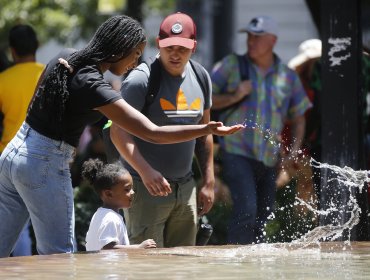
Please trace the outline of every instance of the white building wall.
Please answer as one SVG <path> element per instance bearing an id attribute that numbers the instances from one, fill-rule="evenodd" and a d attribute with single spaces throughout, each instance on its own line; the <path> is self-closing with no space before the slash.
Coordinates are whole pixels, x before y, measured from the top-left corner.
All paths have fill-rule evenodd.
<path id="1" fill-rule="evenodd" d="M 275 48 L 275 51 L 283 61 L 287 63 L 289 60 L 297 54 L 298 47 L 301 42 L 307 39 L 314 38 L 319 38 L 317 31 L 307 6 L 306 5 L 304 0 L 234 0 L 235 14 L 235 22 L 234 20 L 235 31 L 233 43 L 234 49 L 237 53 L 244 53 L 246 50 L 246 37 L 245 33 L 238 33 L 239 29 L 246 26 L 250 19 L 255 16 L 262 15 L 270 16 L 276 20 L 279 26 L 279 34 L 278 41 Z"/>

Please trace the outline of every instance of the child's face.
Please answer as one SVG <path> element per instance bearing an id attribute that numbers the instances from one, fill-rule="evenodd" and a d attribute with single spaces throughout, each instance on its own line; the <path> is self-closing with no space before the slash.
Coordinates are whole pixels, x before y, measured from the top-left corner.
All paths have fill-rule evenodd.
<path id="1" fill-rule="evenodd" d="M 131 174 L 127 173 L 120 176 L 118 183 L 111 188 L 111 195 L 109 201 L 110 206 L 114 209 L 129 208 L 131 205 L 134 192 L 132 188 L 133 184 Z M 105 203 L 108 204 L 108 202 Z"/>

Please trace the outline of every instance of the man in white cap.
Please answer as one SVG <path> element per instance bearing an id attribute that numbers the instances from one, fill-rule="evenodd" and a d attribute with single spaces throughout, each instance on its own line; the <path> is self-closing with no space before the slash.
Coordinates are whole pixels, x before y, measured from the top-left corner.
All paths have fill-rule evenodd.
<path id="1" fill-rule="evenodd" d="M 213 84 L 213 109 L 227 108 L 221 115 L 220 120 L 227 114 L 226 123 L 236 123 L 245 122 L 247 128 L 241 133 L 219 140 L 222 158 L 222 175 L 225 183 L 229 186 L 233 202 L 233 208 L 228 228 L 228 244 L 244 244 L 264 242 L 265 238 L 264 228 L 268 217 L 274 209 L 276 186 L 276 169 L 279 159 L 280 136 L 285 121 L 290 120 L 292 124 L 292 137 L 294 141 L 290 147 L 288 157 L 293 158 L 298 155 L 305 130 L 304 112 L 311 106 L 299 79 L 295 72 L 287 67 L 273 51 L 278 37 L 278 26 L 272 18 L 265 16 L 259 16 L 252 19 L 245 28 L 239 31 L 247 33 L 247 52 L 243 55 L 241 60 L 234 54 L 227 55 L 214 69 L 211 76 Z M 240 72 L 241 68 L 246 68 L 249 79 L 242 81 Z"/>
<path id="2" fill-rule="evenodd" d="M 125 214 L 130 242 L 137 243 L 153 237 L 158 247 L 195 246 L 196 239 L 198 216 L 206 213 L 211 209 L 214 199 L 213 142 L 212 135 L 181 143 L 168 145 L 158 145 L 146 142 L 129 134 L 123 130 L 113 128 L 111 132 L 112 140 L 124 159 L 125 166 L 133 176 L 133 188 L 135 192 L 132 206 Z M 151 72 L 145 62 L 133 70 L 124 81 L 121 88 L 123 98 L 130 104 L 142 112 L 152 121 L 158 125 L 193 124 L 207 123 L 210 119 L 211 95 L 211 81 L 208 73 L 203 67 L 190 59 L 196 48 L 196 27 L 191 17 L 182 13 L 175 13 L 166 17 L 161 24 L 157 41 L 159 52 L 156 59 L 151 65 Z M 192 164 L 194 151 L 202 174 L 202 180 L 198 194 L 192 171 Z M 154 74 L 158 77 L 160 86 L 151 103 L 147 104 L 149 81 L 152 82 Z M 202 76 L 204 83 L 202 87 L 198 76 Z M 155 68 L 154 63 L 159 63 L 160 68 Z M 195 65 L 201 73 L 196 74 Z"/>

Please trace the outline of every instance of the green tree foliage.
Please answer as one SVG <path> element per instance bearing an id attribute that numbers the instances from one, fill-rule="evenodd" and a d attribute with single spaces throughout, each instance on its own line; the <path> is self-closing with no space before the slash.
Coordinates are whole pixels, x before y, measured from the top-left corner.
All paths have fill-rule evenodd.
<path id="1" fill-rule="evenodd" d="M 155 11 L 165 15 L 169 14 L 173 12 L 176 6 L 176 0 L 146 0 L 145 3 L 144 7 L 145 9 L 144 16 L 149 16 L 151 12 Z"/>
<path id="2" fill-rule="evenodd" d="M 143 17 L 147 17 L 154 13 L 165 16 L 173 11 L 176 5 L 176 0 L 77 0 L 0 0 L 0 71 L 4 70 L 9 64 L 10 54 L 8 51 L 8 33 L 11 27 L 18 23 L 29 24 L 37 31 L 39 42 L 43 44 L 50 40 L 55 40 L 66 46 L 73 46 L 79 39 L 89 39 L 101 23 L 113 14 L 126 14 L 135 18 L 141 21 Z M 111 11 L 107 14 L 99 11 L 99 6 L 106 6 L 112 5 L 119 8 L 115 11 Z"/>
<path id="3" fill-rule="evenodd" d="M 32 25 L 37 31 L 40 42 L 43 43 L 50 39 L 54 39 L 67 44 L 72 43 L 77 39 L 89 37 L 99 24 L 104 20 L 104 16 L 97 15 L 97 6 L 98 0 L 81 0 L 77 1 L 69 0 L 0 0 L 0 49 L 5 49 L 7 46 L 7 38 L 9 29 L 14 25 L 18 23 L 24 23 Z"/>
<path id="4" fill-rule="evenodd" d="M 89 39 L 100 24 L 112 14 L 99 13 L 98 5 L 111 0 L 10 0 L 0 0 L 0 52 L 3 57 L 7 49 L 9 29 L 14 25 L 20 23 L 29 24 L 34 27 L 37 32 L 40 43 L 42 44 L 52 39 L 60 42 L 64 45 L 69 46 L 73 45 L 78 39 Z M 124 13 L 134 17 L 138 13 L 146 17 L 153 13 L 159 13 L 165 15 L 173 11 L 177 0 L 143 0 L 139 1 L 133 0 L 114 0 L 121 3 L 122 7 L 113 13 Z"/>

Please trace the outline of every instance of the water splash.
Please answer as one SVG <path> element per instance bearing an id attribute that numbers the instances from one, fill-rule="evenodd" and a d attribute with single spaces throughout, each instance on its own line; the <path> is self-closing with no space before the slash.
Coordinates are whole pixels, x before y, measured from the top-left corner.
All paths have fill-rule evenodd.
<path id="1" fill-rule="evenodd" d="M 320 188 L 330 188 L 330 185 L 335 183 L 345 188 L 348 193 L 348 201 L 342 205 L 335 204 L 332 198 L 328 198 L 328 201 L 325 201 L 325 210 L 315 208 L 318 201 L 310 201 L 304 200 L 296 196 L 294 204 L 295 206 L 299 205 L 305 207 L 315 216 L 326 217 L 331 217 L 337 215 L 342 217 L 341 213 L 345 213 L 349 217 L 347 221 L 343 222 L 339 218 L 331 220 L 331 224 L 328 225 L 318 226 L 304 234 L 298 232 L 292 236 L 292 244 L 296 244 L 300 243 L 304 246 L 322 241 L 332 241 L 342 237 L 345 230 L 349 232 L 359 223 L 360 219 L 361 209 L 354 195 L 357 189 L 361 194 L 367 182 L 370 182 L 369 175 L 369 171 L 365 170 L 357 171 L 347 166 L 343 167 L 322 163 L 310 158 L 306 164 L 313 168 L 331 172 L 334 175 L 326 181 L 327 185 Z M 280 134 L 273 133 L 270 129 L 266 129 L 263 125 L 260 125 L 249 120 L 245 119 L 242 124 L 247 128 L 255 130 L 262 135 L 266 141 L 279 148 L 282 147 Z M 291 159 L 297 162 L 303 159 L 305 156 L 302 150 L 299 150 L 297 154 Z M 268 219 L 269 221 L 276 219 L 273 212 Z M 287 154 L 290 154 L 291 150 L 289 147 L 284 147 Z M 286 205 L 285 208 L 294 207 L 291 205 Z M 337 195 L 341 195 L 339 190 Z M 347 242 L 349 243 L 350 237 Z"/>
<path id="2" fill-rule="evenodd" d="M 251 121 L 247 119 L 245 119 L 242 124 L 245 128 L 253 129 L 254 130 L 258 132 L 262 135 L 263 135 L 264 140 L 270 142 L 270 144 L 280 148 L 281 146 L 280 140 L 281 140 L 280 134 L 275 133 L 271 131 L 271 129 L 264 127 L 264 126 L 257 123 Z"/>
<path id="3" fill-rule="evenodd" d="M 298 199 L 299 202 L 307 207 L 315 213 L 321 216 L 328 216 L 336 212 L 346 211 L 350 216 L 347 222 L 341 225 L 335 225 L 331 224 L 322 226 L 319 226 L 308 232 L 301 238 L 292 242 L 294 243 L 301 242 L 307 244 L 323 241 L 331 241 L 342 237 L 344 231 L 348 229 L 349 233 L 353 227 L 359 223 L 360 219 L 361 209 L 353 193 L 353 188 L 358 189 L 360 193 L 362 192 L 364 187 L 370 180 L 368 171 L 356 171 L 347 166 L 343 167 L 343 168 L 325 163 L 321 163 L 311 158 L 310 164 L 315 168 L 330 170 L 336 176 L 327 180 L 328 183 L 336 181 L 345 187 L 347 187 L 349 192 L 348 203 L 342 207 L 337 207 L 331 202 L 328 203 L 326 210 L 317 210 L 303 200 Z M 348 238 L 348 243 L 350 242 L 350 238 Z"/>
<path id="4" fill-rule="evenodd" d="M 346 185 L 350 187 L 355 187 L 359 189 L 359 190 L 361 194 L 366 183 L 370 182 L 369 173 L 369 171 L 365 170 L 363 170 L 357 171 L 347 166 L 343 167 L 343 168 L 325 163 L 321 163 L 311 158 L 310 165 L 316 168 L 333 170 L 332 171 L 338 176 L 327 181 L 329 182 L 330 181 L 337 180 L 337 181 Z"/>

